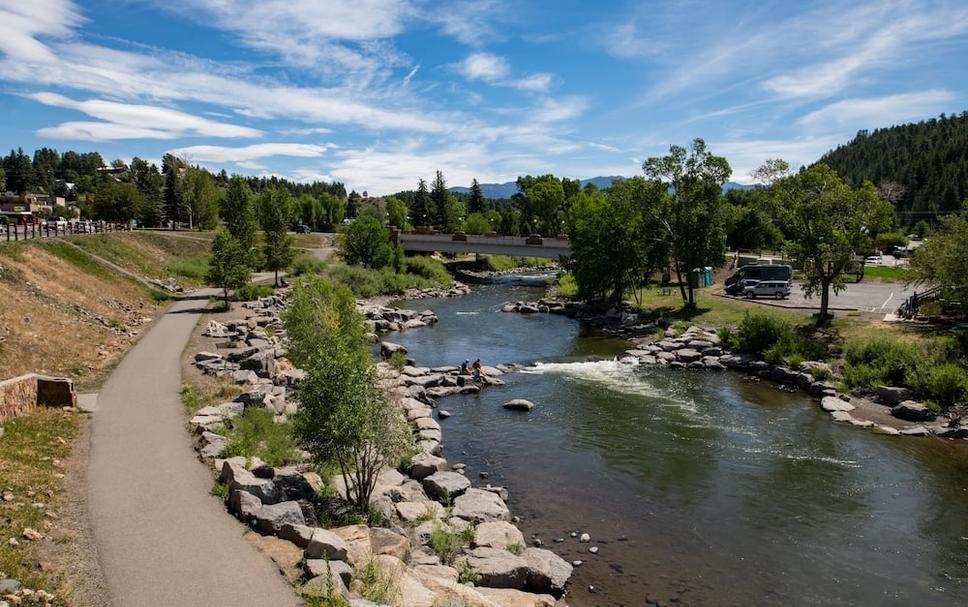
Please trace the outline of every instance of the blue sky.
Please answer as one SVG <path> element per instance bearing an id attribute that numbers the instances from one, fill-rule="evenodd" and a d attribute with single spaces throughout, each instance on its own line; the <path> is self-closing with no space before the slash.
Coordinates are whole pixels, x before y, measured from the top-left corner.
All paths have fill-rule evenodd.
<path id="1" fill-rule="evenodd" d="M 121 0 L 110 1 L 0 0 L 0 147 L 98 150 L 106 159 L 140 157 L 156 161 L 168 151 L 210 168 L 250 174 L 275 174 L 298 180 L 338 180 L 378 195 L 409 187 L 441 168 L 451 185 L 512 180 L 519 174 L 551 172 L 574 177 L 639 174 L 642 159 L 699 136 L 732 163 L 735 181 L 750 182 L 749 172 L 767 158 L 782 157 L 798 167 L 862 130 L 968 109 L 968 2 L 923 0 L 796 2 L 681 1 L 617 2 L 498 0 L 435 2 L 420 0 Z"/>

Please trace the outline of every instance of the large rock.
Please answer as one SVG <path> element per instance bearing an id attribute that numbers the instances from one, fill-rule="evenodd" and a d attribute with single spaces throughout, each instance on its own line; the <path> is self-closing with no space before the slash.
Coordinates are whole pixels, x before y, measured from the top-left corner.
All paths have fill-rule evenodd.
<path id="1" fill-rule="evenodd" d="M 910 389 L 904 387 L 882 386 L 876 387 L 876 394 L 878 399 L 885 404 L 892 407 L 911 399 L 912 394 Z"/>
<path id="2" fill-rule="evenodd" d="M 407 354 L 407 349 L 403 346 L 392 342 L 384 341 L 380 343 L 381 351 L 381 355 L 386 358 L 390 358 L 394 353 L 399 352 L 403 354 Z"/>
<path id="3" fill-rule="evenodd" d="M 917 422 L 934 420 L 936 416 L 935 412 L 922 404 L 912 400 L 906 400 L 895 406 L 890 410 L 893 416 L 903 420 Z"/>
<path id="4" fill-rule="evenodd" d="M 481 522 L 475 529 L 473 544 L 476 547 L 486 547 L 507 550 L 509 546 L 515 545 L 522 549 L 526 546 L 524 537 L 521 531 L 517 527 L 507 522 L 501 521 Z"/>
<path id="5" fill-rule="evenodd" d="M 506 521 L 510 519 L 509 511 L 503 500 L 497 494 L 484 490 L 471 488 L 466 490 L 463 495 L 459 496 L 454 502 L 453 515 L 466 520 L 474 520 L 479 522 L 500 521 Z"/>
<path id="6" fill-rule="evenodd" d="M 297 546 L 304 549 L 309 545 L 315 528 L 301 524 L 283 524 L 280 528 L 277 534 L 280 538 L 291 542 Z"/>
<path id="7" fill-rule="evenodd" d="M 466 477 L 455 472 L 445 471 L 439 471 L 423 479 L 423 487 L 429 496 L 440 501 L 447 501 L 461 495 L 470 488 L 471 483 Z"/>
<path id="8" fill-rule="evenodd" d="M 518 590 L 506 588 L 497 588 L 477 587 L 477 592 L 487 599 L 503 607 L 555 607 L 556 601 L 553 596 L 545 594 L 535 594 Z"/>
<path id="9" fill-rule="evenodd" d="M 486 587 L 524 589 L 528 581 L 528 562 L 523 558 L 506 551 L 493 548 L 479 547 L 470 551 L 466 558 L 467 564 L 471 566 L 478 576 L 477 585 Z"/>
<path id="10" fill-rule="evenodd" d="M 826 396 L 821 401 L 821 406 L 823 410 L 828 412 L 839 411 L 844 411 L 848 412 L 854 410 L 854 406 L 838 397 Z"/>
<path id="11" fill-rule="evenodd" d="M 354 566 L 365 563 L 372 557 L 372 552 L 369 528 L 365 525 L 351 525 L 332 529 L 331 531 L 343 540 L 347 547 L 347 556 L 345 560 Z"/>
<path id="12" fill-rule="evenodd" d="M 246 469 L 243 463 L 238 462 L 234 457 L 224 461 L 220 480 L 229 487 L 230 491 L 240 490 L 253 494 L 266 504 L 272 504 L 279 501 L 279 492 L 273 480 L 258 478 L 253 473 Z"/>
<path id="13" fill-rule="evenodd" d="M 353 576 L 353 568 L 343 561 L 335 561 L 324 559 L 306 559 L 303 564 L 304 571 L 307 577 L 311 579 L 333 573 L 339 576 L 346 586 L 349 587 Z"/>
<path id="14" fill-rule="evenodd" d="M 230 494 L 228 502 L 229 511 L 236 515 L 243 522 L 248 523 L 253 520 L 262 508 L 263 505 L 259 498 L 249 492 L 241 490 L 233 490 Z"/>
<path id="15" fill-rule="evenodd" d="M 324 574 L 316 577 L 310 580 L 303 586 L 301 590 L 304 595 L 312 597 L 330 598 L 336 595 L 342 596 L 348 602 L 350 595 L 349 590 L 338 573 L 331 568 Z"/>
<path id="16" fill-rule="evenodd" d="M 265 534 L 277 534 L 284 525 L 305 525 L 305 521 L 300 504 L 294 501 L 288 501 L 275 504 L 265 505 L 255 513 L 254 522 L 256 529 Z"/>
<path id="17" fill-rule="evenodd" d="M 748 354 L 727 354 L 719 358 L 720 362 L 726 367 L 734 369 L 745 369 L 755 358 Z"/>
<path id="18" fill-rule="evenodd" d="M 434 518 L 440 518 L 444 512 L 443 508 L 439 503 L 431 501 L 424 502 L 414 501 L 399 502 L 394 505 L 398 516 L 405 522 L 414 522 Z"/>
<path id="19" fill-rule="evenodd" d="M 702 356 L 700 352 L 691 348 L 683 348 L 675 351 L 676 358 L 681 362 L 688 363 L 700 360 Z"/>
<path id="20" fill-rule="evenodd" d="M 408 560 L 411 546 L 408 538 L 385 528 L 370 528 L 370 541 L 372 554 L 377 555 L 391 555 L 404 561 Z"/>
<path id="21" fill-rule="evenodd" d="M 274 474 L 272 478 L 281 499 L 288 500 L 311 500 L 316 496 L 316 492 L 303 474 L 293 467 L 274 468 Z"/>
<path id="22" fill-rule="evenodd" d="M 427 453 L 421 453 L 414 457 L 412 461 L 410 472 L 411 477 L 417 480 L 422 480 L 427 477 L 440 471 L 445 471 L 447 468 L 447 460 Z M 423 419 L 431 419 L 429 418 L 420 418 Z"/>
<path id="23" fill-rule="evenodd" d="M 348 548 L 346 542 L 340 537 L 334 533 L 325 529 L 320 528 L 316 528 L 313 532 L 308 544 L 305 548 L 305 559 L 312 559 L 346 560 L 348 552 Z"/>
<path id="24" fill-rule="evenodd" d="M 533 402 L 525 399 L 513 399 L 506 402 L 502 405 L 505 409 L 521 411 L 531 411 L 535 406 Z"/>
<path id="25" fill-rule="evenodd" d="M 573 566 L 549 550 L 534 548 L 528 548 L 521 556 L 528 566 L 528 582 L 527 589 L 534 592 L 551 594 L 559 598 L 563 592 L 565 585 L 572 574 Z"/>

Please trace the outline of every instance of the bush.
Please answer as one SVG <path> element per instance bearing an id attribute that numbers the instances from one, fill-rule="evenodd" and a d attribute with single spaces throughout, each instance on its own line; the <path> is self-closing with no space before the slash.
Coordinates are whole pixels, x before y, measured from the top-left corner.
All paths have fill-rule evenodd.
<path id="1" fill-rule="evenodd" d="M 243 415 L 232 420 L 233 428 L 229 434 L 225 451 L 226 457 L 243 456 L 248 458 L 258 457 L 271 466 L 279 466 L 293 459 L 295 448 L 295 443 L 290 425 L 286 423 L 275 423 L 272 411 L 250 406 Z"/>
<path id="2" fill-rule="evenodd" d="M 432 257 L 426 256 L 416 256 L 406 258 L 405 263 L 406 272 L 435 282 L 438 286 L 445 287 L 449 287 L 453 284 L 453 279 L 442 262 Z"/>
<path id="3" fill-rule="evenodd" d="M 553 261 L 549 258 L 514 257 L 499 255 L 485 255 L 480 258 L 487 269 L 491 271 L 504 271 L 521 267 L 530 267 L 550 264 Z"/>
<path id="4" fill-rule="evenodd" d="M 320 274 L 324 271 L 328 264 L 324 261 L 310 254 L 300 254 L 294 260 L 290 267 L 290 275 L 297 276 L 308 274 Z"/>
<path id="5" fill-rule="evenodd" d="M 916 394 L 937 404 L 942 410 L 946 410 L 954 406 L 965 402 L 968 391 L 968 374 L 963 368 L 951 363 L 946 363 L 939 365 L 926 365 L 916 371 L 913 378 L 912 387 Z"/>
<path id="6" fill-rule="evenodd" d="M 273 294 L 273 287 L 266 285 L 257 285 L 250 283 L 235 291 L 232 298 L 235 301 L 254 301 L 262 297 L 266 297 Z"/>
<path id="7" fill-rule="evenodd" d="M 885 338 L 873 338 L 865 340 L 858 340 L 848 343 L 844 351 L 844 381 L 848 386 L 872 389 L 878 385 L 908 386 L 913 379 L 915 370 L 925 357 L 924 349 L 912 343 Z"/>
<path id="8" fill-rule="evenodd" d="M 401 351 L 394 351 L 389 360 L 389 364 L 398 371 L 402 370 L 407 364 L 407 359 L 405 354 Z"/>
<path id="9" fill-rule="evenodd" d="M 794 335 L 794 329 L 792 324 L 784 319 L 770 314 L 754 313 L 747 312 L 741 322 L 737 332 L 738 345 L 741 351 L 762 356 L 772 349 L 776 344 L 784 340 L 792 340 Z"/>
<path id="10" fill-rule="evenodd" d="M 474 527 L 470 525 L 462 531 L 453 530 L 440 524 L 435 524 L 432 530 L 429 543 L 429 547 L 441 560 L 444 564 L 448 565 L 452 564 L 464 545 L 470 543 L 474 536 Z"/>
<path id="11" fill-rule="evenodd" d="M 578 285 L 572 273 L 565 273 L 559 278 L 555 289 L 555 293 L 558 298 L 573 299 L 578 296 Z"/>
<path id="12" fill-rule="evenodd" d="M 400 591 L 400 581 L 398 573 L 390 567 L 382 565 L 374 560 L 370 560 L 360 567 L 356 568 L 353 579 L 353 589 L 364 599 L 376 604 L 385 605 L 395 604 Z"/>
<path id="13" fill-rule="evenodd" d="M 726 350 L 732 350 L 738 348 L 738 338 L 736 333 L 730 326 L 725 326 L 717 329 L 717 334 L 720 339 L 722 347 Z"/>
<path id="14" fill-rule="evenodd" d="M 389 231 L 384 228 L 380 220 L 368 214 L 363 214 L 358 217 L 346 228 L 341 243 L 343 259 L 350 265 L 360 265 L 370 268 L 381 268 L 390 264 L 392 255 L 392 248 L 389 242 Z"/>
<path id="15" fill-rule="evenodd" d="M 342 264 L 335 264 L 328 267 L 326 274 L 333 280 L 349 288 L 357 298 L 367 298 L 382 294 L 393 295 L 398 295 L 410 288 L 432 288 L 441 286 L 439 283 L 416 274 L 398 274 L 389 268 L 375 269 L 370 269 L 359 266 L 349 266 Z"/>

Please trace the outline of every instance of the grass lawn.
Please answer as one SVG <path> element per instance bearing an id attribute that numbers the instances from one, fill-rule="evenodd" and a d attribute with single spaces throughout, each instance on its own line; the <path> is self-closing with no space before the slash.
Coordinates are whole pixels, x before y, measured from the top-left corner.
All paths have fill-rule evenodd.
<path id="1" fill-rule="evenodd" d="M 29 415 L 5 422 L 5 434 L 0 440 L 0 490 L 3 494 L 0 507 L 0 571 L 4 576 L 19 580 L 26 588 L 46 590 L 58 596 L 57 605 L 70 604 L 70 588 L 63 573 L 49 567 L 40 567 L 42 544 L 49 538 L 55 541 L 67 541 L 57 530 L 59 515 L 66 500 L 64 475 L 74 439 L 81 427 L 81 417 L 76 413 L 69 413 L 62 410 L 43 408 Z M 24 530 L 30 528 L 44 535 L 44 539 L 32 541 L 24 538 Z M 16 539 L 16 546 L 11 543 L 10 538 Z"/>
<path id="2" fill-rule="evenodd" d="M 805 324 L 813 322 L 808 313 L 798 310 L 790 310 L 758 304 L 741 300 L 716 296 L 714 292 L 722 288 L 719 284 L 711 287 L 695 290 L 697 305 L 695 309 L 687 310 L 683 308 L 681 295 L 679 289 L 675 287 L 665 291 L 653 285 L 638 292 L 641 309 L 650 310 L 677 319 L 718 327 L 727 325 L 734 326 L 740 322 L 747 311 L 773 314 L 786 318 L 798 324 Z M 637 300 L 630 294 L 627 299 L 634 302 Z"/>
<path id="3" fill-rule="evenodd" d="M 873 280 L 883 282 L 904 282 L 913 280 L 915 276 L 914 272 L 907 268 L 899 267 L 875 266 L 865 267 L 864 274 L 864 280 Z"/>

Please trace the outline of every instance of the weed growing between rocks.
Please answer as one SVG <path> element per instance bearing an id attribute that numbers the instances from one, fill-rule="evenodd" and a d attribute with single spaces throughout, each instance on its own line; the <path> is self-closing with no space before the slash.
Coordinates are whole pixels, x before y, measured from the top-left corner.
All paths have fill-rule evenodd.
<path id="1" fill-rule="evenodd" d="M 191 416 L 204 407 L 217 405 L 223 402 L 230 401 L 242 393 L 242 386 L 226 380 L 207 383 L 201 387 L 188 382 L 182 384 L 180 396 L 187 413 Z"/>
<path id="2" fill-rule="evenodd" d="M 434 553 L 440 558 L 443 563 L 449 565 L 453 564 L 456 558 L 464 545 L 468 544 L 473 540 L 474 534 L 474 525 L 469 525 L 463 530 L 454 530 L 441 524 L 435 524 L 432 530 L 430 538 L 429 546 Z"/>
<path id="3" fill-rule="evenodd" d="M 247 409 L 243 415 L 232 420 L 232 429 L 228 434 L 225 452 L 226 457 L 242 456 L 247 458 L 258 457 L 272 466 L 279 466 L 294 459 L 296 445 L 290 423 L 276 423 L 273 418 L 273 413 L 266 409 L 252 407 Z"/>
<path id="4" fill-rule="evenodd" d="M 363 565 L 356 568 L 353 580 L 353 589 L 365 599 L 380 605 L 390 605 L 395 603 L 400 591 L 400 583 L 399 574 L 393 568 L 383 565 L 377 561 L 371 559 Z"/>
<path id="5" fill-rule="evenodd" d="M 406 355 L 401 351 L 395 351 L 391 356 L 388 361 L 391 366 L 398 371 L 402 370 L 406 366 L 407 362 Z"/>

